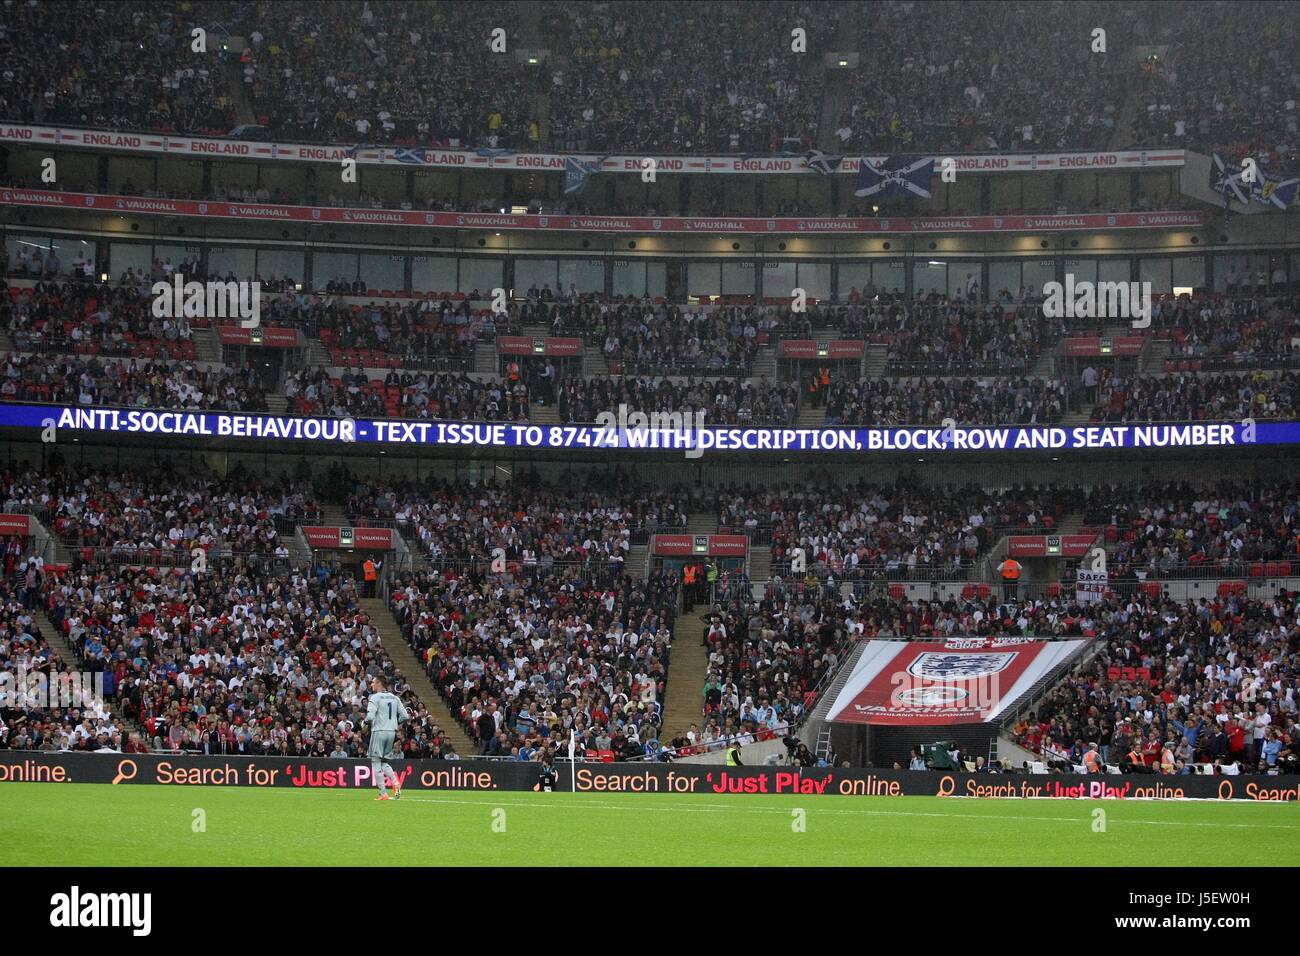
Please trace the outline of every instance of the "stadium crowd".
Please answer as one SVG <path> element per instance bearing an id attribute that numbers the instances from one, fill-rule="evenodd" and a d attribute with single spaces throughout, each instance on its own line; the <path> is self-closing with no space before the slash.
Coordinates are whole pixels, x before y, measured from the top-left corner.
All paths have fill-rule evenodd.
<path id="1" fill-rule="evenodd" d="M 1070 397 L 1064 382 L 1053 379 L 984 376 L 978 379 L 869 379 L 832 382 L 824 397 L 827 424 L 839 426 L 877 426 L 938 425 L 950 417 L 959 425 L 1018 424 L 1054 424 L 1059 423 L 1070 406 Z"/>
<path id="2" fill-rule="evenodd" d="M 1102 651 L 1088 669 L 1067 676 L 1045 695 L 1034 711 L 1020 717 L 1012 730 L 1020 742 L 1058 770 L 1080 765 L 1095 773 L 1112 764 L 1127 772 L 1171 775 L 1192 773 L 1196 765 L 1210 765 L 1214 774 L 1300 772 L 1300 724 L 1297 720 L 1297 642 L 1300 638 L 1300 609 L 1293 594 L 1266 599 L 1230 596 L 1179 603 L 1159 595 L 1139 594 L 1103 602 L 1085 611 L 1092 625 L 1081 632 L 1095 636 Z"/>
<path id="3" fill-rule="evenodd" d="M 55 470 L 11 470 L 3 475 L 3 494 L 7 509 L 31 512 L 81 559 L 126 563 L 191 565 L 194 549 L 201 548 L 215 561 L 221 555 L 259 556 L 266 562 L 286 563 L 290 555 L 275 520 L 295 521 L 319 513 L 314 497 L 286 476 L 278 479 L 258 479 L 238 471 L 223 480 L 204 473 L 180 475 L 166 462 L 152 469 L 72 467 Z"/>
<path id="4" fill-rule="evenodd" d="M 1139 376 L 1127 378 L 1103 370 L 1099 376 L 1092 419 L 1099 422 L 1186 422 L 1202 420 L 1227 421 L 1249 418 L 1294 420 L 1300 416 L 1300 381 L 1295 373 L 1269 374 L 1261 371 L 1247 374 L 1200 375 L 1189 373 L 1172 373 L 1161 376 Z"/>
<path id="5" fill-rule="evenodd" d="M 103 359 L 93 356 L 58 356 L 9 353 L 0 358 L 3 364 L 0 400 L 49 402 L 64 405 L 91 405 L 194 410 L 267 411 L 266 391 L 259 377 L 250 366 L 225 366 L 202 368 L 194 363 L 131 359 Z"/>
<path id="6" fill-rule="evenodd" d="M 483 575 L 450 567 L 403 577 L 395 586 L 390 602 L 404 636 L 412 645 L 449 708 L 477 744 L 479 754 L 528 760 L 568 739 L 571 729 L 582 749 L 614 752 L 624 759 L 657 754 L 663 694 L 666 689 L 676 597 L 675 582 L 655 574 L 642 583 L 617 573 L 593 578 L 559 567 L 534 575 Z"/>
<path id="7" fill-rule="evenodd" d="M 994 542 L 994 529 L 1020 528 L 1049 532 L 1067 508 L 1071 493 L 1055 486 L 1023 486 L 992 493 L 972 484 L 964 487 L 882 487 L 860 482 L 852 485 L 817 483 L 799 489 L 788 484 L 773 488 L 742 486 L 721 488 L 716 495 L 720 526 L 743 531 L 771 544 L 771 564 L 773 575 L 789 576 L 793 548 L 804 548 L 807 568 L 823 578 L 829 575 L 841 581 L 869 578 L 962 577 Z"/>
<path id="8" fill-rule="evenodd" d="M 756 386 L 740 380 L 732 379 L 675 382 L 671 379 L 599 378 L 573 376 L 560 383 L 559 408 L 562 419 L 567 422 L 592 423 L 604 412 L 618 413 L 620 406 L 647 414 L 658 412 L 680 412 L 689 415 L 703 414 L 704 425 L 742 425 L 788 427 L 797 420 L 799 396 L 795 384 L 772 385 L 763 377 Z M 684 421 L 684 427 L 692 427 L 697 418 Z"/>
<path id="9" fill-rule="evenodd" d="M 1300 560 L 1300 491 L 1290 481 L 1254 482 L 1240 481 L 1202 489 L 1188 484 L 1105 484 L 1090 489 L 1081 497 L 1085 526 L 1116 528 L 1108 547 L 1121 573 L 1126 566 L 1153 578 L 1170 578 L 1190 575 L 1244 578 L 1256 562 Z"/>

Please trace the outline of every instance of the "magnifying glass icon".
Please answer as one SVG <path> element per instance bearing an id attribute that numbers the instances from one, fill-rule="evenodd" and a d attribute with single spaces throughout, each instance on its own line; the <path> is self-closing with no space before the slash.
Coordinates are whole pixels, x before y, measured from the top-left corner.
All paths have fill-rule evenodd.
<path id="1" fill-rule="evenodd" d="M 111 782 L 114 785 L 135 779 L 139 769 L 133 760 L 124 760 L 119 763 L 117 775 Z"/>

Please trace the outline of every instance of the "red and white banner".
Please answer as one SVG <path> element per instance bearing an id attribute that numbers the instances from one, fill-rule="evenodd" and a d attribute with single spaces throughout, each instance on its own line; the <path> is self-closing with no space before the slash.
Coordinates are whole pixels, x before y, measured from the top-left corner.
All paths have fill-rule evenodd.
<path id="1" fill-rule="evenodd" d="M 441 228 L 446 229 L 558 232 L 756 234 L 810 234 L 887 235 L 1004 232 L 1065 232 L 1140 229 L 1201 228 L 1205 215 L 1195 211 L 1022 216 L 937 217 L 910 219 L 860 218 L 756 218 L 734 217 L 690 218 L 627 216 L 576 216 L 422 212 L 410 210 L 360 209 L 118 196 L 15 188 L 0 189 L 0 205 L 98 211 L 119 215 L 167 216 L 258 221 Z"/>
<path id="2" fill-rule="evenodd" d="M 290 144 L 144 133 L 126 133 L 0 123 L 0 142 L 55 148 L 75 148 L 204 159 L 336 163 L 353 158 L 358 164 L 564 173 L 566 158 L 577 158 L 593 163 L 602 157 L 586 155 L 479 151 L 458 149 Z M 958 173 L 979 173 L 1162 168 L 1177 168 L 1185 165 L 1184 151 L 1175 149 L 1127 150 L 1113 152 L 953 155 Z M 618 156 L 605 157 L 598 171 L 641 174 L 651 160 L 657 173 L 722 174 L 787 174 L 818 175 L 797 156 L 746 157 L 736 156 Z M 856 175 L 861 158 L 845 156 L 835 174 Z M 888 157 L 869 157 L 875 163 Z"/>
<path id="3" fill-rule="evenodd" d="M 297 329 L 267 326 L 250 329 L 239 326 L 219 326 L 216 330 L 221 342 L 226 345 L 243 346 L 256 346 L 274 348 L 296 348 L 299 344 L 299 333 Z"/>
<path id="4" fill-rule="evenodd" d="M 989 722 L 1086 643 L 1080 640 L 1052 642 L 1020 637 L 1001 638 L 956 638 L 943 642 L 906 642 L 875 640 L 868 643 L 849 678 L 829 710 L 827 719 L 833 722 L 903 726 L 922 726 Z"/>
<path id="5" fill-rule="evenodd" d="M 813 340 L 796 340 L 790 339 L 779 342 L 778 353 L 781 358 L 809 360 L 820 358 L 830 360 L 844 360 L 861 359 L 865 352 L 865 340 L 833 340 L 829 342 L 817 342 Z"/>
<path id="6" fill-rule="evenodd" d="M 303 526 L 301 530 L 309 545 L 314 548 L 331 549 L 349 549 L 360 548 L 376 550 L 390 550 L 394 547 L 392 529 L 363 527 L 347 528 L 320 526 Z"/>
<path id="7" fill-rule="evenodd" d="M 1096 538 L 1096 534 L 1068 534 L 1064 535 L 1016 535 L 1008 537 L 1008 555 L 1017 558 L 1036 558 L 1053 557 L 1078 558 L 1087 555 Z"/>
<path id="8" fill-rule="evenodd" d="M 1073 336 L 1065 339 L 1065 352 L 1068 357 L 1135 356 L 1140 354 L 1147 337 L 1138 335 L 1109 337 L 1097 336 Z"/>
<path id="9" fill-rule="evenodd" d="M 497 352 L 503 355 L 530 355 L 541 354 L 558 357 L 570 357 L 581 355 L 583 351 L 582 339 L 563 337 L 497 336 Z"/>
<path id="10" fill-rule="evenodd" d="M 705 534 L 698 535 L 678 534 L 660 534 L 653 536 L 652 554 L 662 556 L 689 556 L 693 555 L 725 557 L 743 557 L 748 553 L 749 538 L 745 535 Z"/>
<path id="11" fill-rule="evenodd" d="M 0 515 L 0 536 L 30 536 L 30 517 L 25 514 L 15 514 L 5 513 Z"/>

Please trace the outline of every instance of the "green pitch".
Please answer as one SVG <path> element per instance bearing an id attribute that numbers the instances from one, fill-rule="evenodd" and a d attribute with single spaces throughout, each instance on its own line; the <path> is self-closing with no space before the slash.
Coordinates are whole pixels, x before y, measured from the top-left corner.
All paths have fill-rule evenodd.
<path id="1" fill-rule="evenodd" d="M 699 796 L 495 792 L 407 792 L 399 802 L 375 802 L 374 791 L 304 791 L 213 787 L 0 784 L 0 865 L 342 865 L 383 862 L 410 865 L 1133 865 L 1290 865 L 1300 854 L 1300 808 L 1296 804 L 1046 801 L 817 796 Z M 1095 832 L 1094 807 L 1105 811 L 1105 832 Z"/>

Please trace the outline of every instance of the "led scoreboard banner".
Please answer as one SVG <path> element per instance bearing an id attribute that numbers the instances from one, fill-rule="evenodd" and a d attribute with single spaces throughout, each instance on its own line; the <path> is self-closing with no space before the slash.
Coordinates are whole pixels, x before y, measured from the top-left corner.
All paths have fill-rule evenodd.
<path id="1" fill-rule="evenodd" d="M 256 441 L 312 441 L 448 447 L 714 452 L 737 451 L 814 451 L 837 452 L 942 451 L 1027 452 L 1036 450 L 1218 448 L 1252 445 L 1300 445 L 1300 422 L 1218 422 L 1061 426 L 881 427 L 875 428 L 610 427 L 598 425 L 550 425 L 284 416 L 231 412 L 198 412 L 58 406 L 20 403 L 0 403 L 0 427 L 30 429 L 47 441 L 64 430 L 90 434 L 228 438 Z"/>

